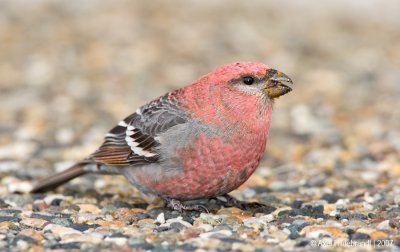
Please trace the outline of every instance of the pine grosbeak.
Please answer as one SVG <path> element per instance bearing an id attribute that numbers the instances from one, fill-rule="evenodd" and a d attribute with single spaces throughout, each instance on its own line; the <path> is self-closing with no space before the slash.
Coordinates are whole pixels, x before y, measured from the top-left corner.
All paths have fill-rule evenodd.
<path id="1" fill-rule="evenodd" d="M 85 173 L 122 174 L 139 190 L 144 193 L 161 197 L 172 203 L 173 207 L 182 208 L 178 201 L 214 197 L 225 195 L 245 182 L 255 170 L 264 154 L 271 118 L 272 107 L 274 99 L 291 91 L 292 81 L 288 76 L 261 63 L 249 62 L 240 62 L 222 66 L 185 87 L 166 94 L 141 107 L 110 130 L 100 148 L 87 158 L 67 170 L 38 182 L 31 192 L 44 192 Z"/>

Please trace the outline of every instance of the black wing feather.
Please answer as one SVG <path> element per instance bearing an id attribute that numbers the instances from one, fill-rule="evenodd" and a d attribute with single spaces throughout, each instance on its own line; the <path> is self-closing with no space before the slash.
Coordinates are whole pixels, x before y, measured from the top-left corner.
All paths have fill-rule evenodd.
<path id="1" fill-rule="evenodd" d="M 157 99 L 142 107 L 134 113 L 127 117 L 111 130 L 106 136 L 105 141 L 102 145 L 91 157 L 98 163 L 114 166 L 140 165 L 155 162 L 159 159 L 159 154 L 156 147 L 161 144 L 155 139 L 160 134 L 177 125 L 182 124 L 188 121 L 189 114 L 180 109 L 175 97 L 179 91 L 175 91 L 167 94 Z"/>

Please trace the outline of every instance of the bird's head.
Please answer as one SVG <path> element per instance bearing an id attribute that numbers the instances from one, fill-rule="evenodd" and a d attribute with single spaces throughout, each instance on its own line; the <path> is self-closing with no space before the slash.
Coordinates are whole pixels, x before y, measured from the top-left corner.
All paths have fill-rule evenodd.
<path id="1" fill-rule="evenodd" d="M 287 76 L 281 72 L 270 68 L 265 64 L 253 62 L 240 62 L 222 66 L 197 80 L 190 85 L 184 88 L 182 99 L 187 108 L 193 112 L 197 117 L 209 122 L 213 121 L 216 124 L 230 124 L 234 122 L 243 121 L 250 125 L 268 125 L 269 120 L 272 109 L 273 100 L 291 91 L 292 80 Z"/>
<path id="2" fill-rule="evenodd" d="M 218 68 L 206 76 L 209 83 L 217 83 L 225 85 L 240 92 L 250 95 L 255 95 L 271 100 L 281 96 L 291 91 L 293 83 L 291 79 L 285 74 L 277 70 L 270 68 L 265 64 L 254 62 L 240 62 L 236 63 L 225 65 Z"/>

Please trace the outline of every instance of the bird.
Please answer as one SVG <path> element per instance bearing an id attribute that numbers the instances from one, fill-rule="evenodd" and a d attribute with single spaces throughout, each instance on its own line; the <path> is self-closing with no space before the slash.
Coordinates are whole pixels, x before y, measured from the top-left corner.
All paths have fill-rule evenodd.
<path id="1" fill-rule="evenodd" d="M 257 168 L 265 152 L 269 131 L 273 106 L 275 99 L 292 91 L 293 81 L 285 74 L 260 62 L 236 62 L 221 66 L 188 85 L 161 96 L 140 107 L 132 114 L 121 121 L 106 134 L 103 144 L 89 156 L 66 170 L 38 181 L 33 187 L 30 193 L 42 193 L 53 189 L 79 176 L 89 173 L 124 175 L 130 183 L 145 195 L 159 197 L 165 200 L 168 206 L 176 210 L 200 210 L 198 205 L 190 206 L 183 202 L 192 200 L 224 197 L 231 202 L 240 202 L 227 194 L 244 183 Z"/>

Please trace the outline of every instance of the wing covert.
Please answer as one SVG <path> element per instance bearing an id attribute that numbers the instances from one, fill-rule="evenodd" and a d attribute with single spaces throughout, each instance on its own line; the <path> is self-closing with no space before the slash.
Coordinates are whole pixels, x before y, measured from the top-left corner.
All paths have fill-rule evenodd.
<path id="1" fill-rule="evenodd" d="M 160 155 L 156 149 L 160 144 L 157 140 L 157 136 L 178 124 L 182 124 L 188 121 L 189 115 L 180 108 L 174 96 L 180 91 L 177 91 L 167 94 L 141 107 L 137 111 L 118 123 L 106 136 L 104 142 L 96 152 L 92 154 L 91 158 L 98 163 L 113 166 L 141 165 L 158 161 Z"/>

